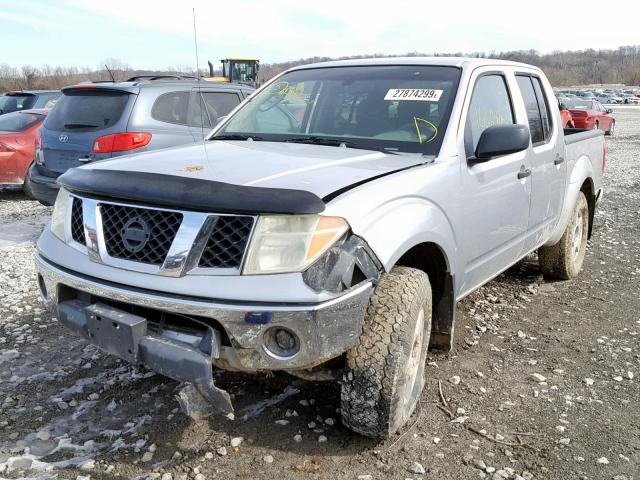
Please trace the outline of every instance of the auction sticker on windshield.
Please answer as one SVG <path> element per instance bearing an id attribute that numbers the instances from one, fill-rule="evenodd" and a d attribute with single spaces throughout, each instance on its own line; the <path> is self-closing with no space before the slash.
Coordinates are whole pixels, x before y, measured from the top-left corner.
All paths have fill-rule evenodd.
<path id="1" fill-rule="evenodd" d="M 426 89 L 389 89 L 383 100 L 401 100 L 424 101 L 431 101 L 438 102 L 444 90 Z"/>

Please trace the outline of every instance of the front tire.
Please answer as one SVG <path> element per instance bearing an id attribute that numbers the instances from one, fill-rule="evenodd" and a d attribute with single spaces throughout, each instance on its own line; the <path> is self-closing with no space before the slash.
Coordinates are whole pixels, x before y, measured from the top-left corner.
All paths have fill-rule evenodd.
<path id="1" fill-rule="evenodd" d="M 365 318 L 362 334 L 357 343 L 346 355 L 346 364 L 341 391 L 341 413 L 343 424 L 348 428 L 364 436 L 378 438 L 388 438 L 404 425 L 414 411 L 425 383 L 424 372 L 431 327 L 432 294 L 428 276 L 422 271 L 407 267 L 394 267 L 389 273 L 382 275 L 378 286 L 370 301 Z"/>
<path id="2" fill-rule="evenodd" d="M 589 210 L 587 201 L 584 192 L 580 191 L 571 218 L 560 241 L 555 245 L 542 247 L 538 250 L 539 264 L 545 278 L 560 279 L 566 280 L 574 278 L 579 274 L 582 267 L 586 251 L 589 226 Z"/>

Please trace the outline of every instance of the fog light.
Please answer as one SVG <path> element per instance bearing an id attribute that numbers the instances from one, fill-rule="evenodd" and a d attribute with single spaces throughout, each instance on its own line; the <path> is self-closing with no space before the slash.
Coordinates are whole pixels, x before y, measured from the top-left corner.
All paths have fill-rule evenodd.
<path id="1" fill-rule="evenodd" d="M 271 356 L 284 359 L 293 357 L 297 354 L 300 348 L 300 343 L 296 334 L 289 329 L 278 327 L 272 327 L 265 332 L 263 341 L 265 349 Z"/>

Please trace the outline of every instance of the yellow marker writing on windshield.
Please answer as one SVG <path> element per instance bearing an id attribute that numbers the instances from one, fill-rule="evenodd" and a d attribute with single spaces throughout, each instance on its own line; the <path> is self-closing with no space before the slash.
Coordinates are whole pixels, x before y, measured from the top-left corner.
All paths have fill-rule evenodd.
<path id="1" fill-rule="evenodd" d="M 418 117 L 413 117 L 419 141 L 420 144 L 424 143 L 428 143 L 432 141 L 436 137 L 438 133 L 438 129 L 436 125 L 429 121 Z M 419 124 L 418 122 L 422 122 L 430 126 L 434 131 L 433 135 L 426 140 L 423 137 L 420 131 Z"/>

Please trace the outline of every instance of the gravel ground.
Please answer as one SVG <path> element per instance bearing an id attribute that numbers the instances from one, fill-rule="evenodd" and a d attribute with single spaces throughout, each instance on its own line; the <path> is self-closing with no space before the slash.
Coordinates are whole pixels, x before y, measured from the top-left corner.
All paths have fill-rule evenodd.
<path id="1" fill-rule="evenodd" d="M 194 423 L 179 412 L 175 396 L 177 383 L 107 356 L 63 328 L 38 300 L 32 260 L 35 239 L 51 211 L 17 193 L 0 193 L 0 407 L 0 477 L 14 478 L 103 479 L 315 478 L 382 479 L 589 479 L 640 480 L 640 237 L 640 170 L 638 166 L 640 109 L 618 109 L 616 138 L 607 139 L 608 159 L 605 197 L 597 214 L 596 228 L 581 276 L 575 282 L 544 282 L 534 257 L 529 257 L 463 301 L 458 308 L 456 350 L 447 356 L 431 355 L 427 371 L 428 381 L 418 411 L 400 434 L 385 443 L 361 438 L 342 428 L 336 408 L 339 404 L 339 388 L 319 383 L 306 383 L 278 373 L 271 378 L 221 373 L 216 381 L 233 395 L 237 410 L 236 421 L 218 417 Z M 439 382 L 451 417 L 440 409 Z"/>

